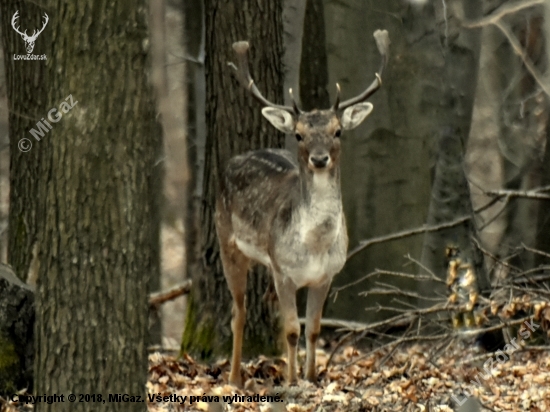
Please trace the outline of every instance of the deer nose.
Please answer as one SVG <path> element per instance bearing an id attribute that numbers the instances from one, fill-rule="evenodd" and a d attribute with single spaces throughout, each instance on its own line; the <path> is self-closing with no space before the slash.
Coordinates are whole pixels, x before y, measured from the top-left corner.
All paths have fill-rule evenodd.
<path id="1" fill-rule="evenodd" d="M 311 155 L 309 158 L 310 163 L 315 167 L 318 168 L 323 168 L 327 167 L 328 164 L 330 159 L 328 155 L 324 154 L 322 155 Z"/>

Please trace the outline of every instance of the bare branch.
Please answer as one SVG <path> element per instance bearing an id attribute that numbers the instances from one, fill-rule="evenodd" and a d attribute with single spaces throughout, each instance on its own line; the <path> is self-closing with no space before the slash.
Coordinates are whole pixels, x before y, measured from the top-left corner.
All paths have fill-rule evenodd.
<path id="1" fill-rule="evenodd" d="M 408 279 L 417 280 L 430 280 L 442 283 L 446 283 L 444 281 L 432 275 L 411 274 L 407 273 L 375 269 L 376 270 L 354 281 L 347 284 L 334 289 L 331 295 L 335 295 L 342 290 L 360 283 L 372 277 L 377 276 L 383 275 L 396 276 Z"/>
<path id="2" fill-rule="evenodd" d="M 192 279 L 187 279 L 186 281 L 166 291 L 163 291 L 151 294 L 149 298 L 149 305 L 150 309 L 156 309 L 162 304 L 168 301 L 174 300 L 178 297 L 190 292 L 192 284 Z"/>
<path id="3" fill-rule="evenodd" d="M 533 253 L 549 258 L 550 258 L 550 254 L 547 253 L 540 250 L 531 248 L 522 243 L 521 247 L 526 250 Z"/>
<path id="4" fill-rule="evenodd" d="M 433 232 L 454 227 L 464 223 L 472 218 L 469 216 L 463 216 L 452 221 L 430 226 L 426 225 L 412 229 L 402 231 L 387 235 L 372 238 L 367 240 L 363 240 L 359 242 L 359 245 L 349 252 L 347 258 L 348 260 L 357 253 L 375 244 L 382 243 L 394 240 L 408 237 L 419 234 Z"/>
<path id="5" fill-rule="evenodd" d="M 502 31 L 502 33 L 506 36 L 512 47 L 514 51 L 522 60 L 525 66 L 530 73 L 538 84 L 547 95 L 550 96 L 550 88 L 547 83 L 529 58 L 514 34 L 512 32 L 502 21 L 498 21 L 494 24 Z"/>
<path id="6" fill-rule="evenodd" d="M 507 38 L 514 51 L 522 60 L 525 66 L 538 84 L 547 95 L 550 96 L 550 86 L 543 76 L 536 68 L 527 55 L 520 43 L 510 29 L 502 20 L 505 15 L 519 11 L 526 8 L 541 4 L 544 4 L 545 0 L 524 0 L 519 2 L 507 3 L 502 6 L 490 15 L 481 19 L 476 21 L 463 23 L 464 27 L 471 28 L 477 28 L 487 26 L 492 24 L 499 28 Z"/>
<path id="7" fill-rule="evenodd" d="M 460 332 L 460 335 L 464 337 L 471 336 L 476 336 L 483 333 L 491 332 L 503 329 L 503 328 L 522 324 L 523 323 L 532 319 L 534 317 L 531 315 L 516 320 L 508 321 L 500 323 L 500 324 L 485 328 L 479 329 L 474 329 L 464 330 Z"/>
<path id="8" fill-rule="evenodd" d="M 359 292 L 359 296 L 367 297 L 369 295 L 397 295 L 412 298 L 425 300 L 442 302 L 440 298 L 435 298 L 431 297 L 423 296 L 417 293 L 404 291 L 399 289 L 385 289 L 375 288 L 367 291 Z"/>
<path id="9" fill-rule="evenodd" d="M 471 239 L 475 244 L 475 245 L 484 255 L 489 257 L 494 261 L 508 268 L 512 271 L 517 273 L 521 271 L 518 267 L 511 265 L 503 260 L 500 259 L 496 256 L 484 248 L 482 246 L 479 241 L 479 240 L 474 237 L 471 237 Z"/>
<path id="10" fill-rule="evenodd" d="M 526 8 L 532 7 L 537 5 L 544 4 L 545 0 L 520 0 L 520 1 L 504 3 L 501 7 L 497 8 L 494 12 L 487 16 L 475 21 L 467 22 L 463 23 L 464 27 L 471 28 L 477 28 L 486 26 L 490 24 L 494 24 L 506 15 L 520 11 Z"/>
<path id="11" fill-rule="evenodd" d="M 535 189 L 523 191 L 519 190 L 496 190 L 483 192 L 489 196 L 496 196 L 500 198 L 504 197 L 517 198 L 535 199 L 540 200 L 550 200 L 550 195 L 542 193 L 540 189 L 545 189 L 541 188 L 539 189 Z"/>

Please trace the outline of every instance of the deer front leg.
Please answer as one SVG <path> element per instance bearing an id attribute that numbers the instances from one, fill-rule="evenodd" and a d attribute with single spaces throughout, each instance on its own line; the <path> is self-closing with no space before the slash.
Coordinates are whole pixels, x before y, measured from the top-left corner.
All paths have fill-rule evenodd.
<path id="1" fill-rule="evenodd" d="M 309 287 L 308 293 L 306 317 L 306 327 L 305 331 L 306 335 L 306 379 L 314 383 L 316 380 L 316 344 L 320 331 L 320 323 L 322 315 L 323 306 L 329 289 L 330 289 L 330 282 L 329 282 L 320 286 L 313 287 Z"/>
<path id="2" fill-rule="evenodd" d="M 275 284 L 279 302 L 279 308 L 283 321 L 283 330 L 287 343 L 288 369 L 288 374 L 287 378 L 289 383 L 293 384 L 297 382 L 297 347 L 300 334 L 300 327 L 297 314 L 296 299 L 296 286 L 289 277 L 283 280 L 281 275 L 275 275 Z"/>

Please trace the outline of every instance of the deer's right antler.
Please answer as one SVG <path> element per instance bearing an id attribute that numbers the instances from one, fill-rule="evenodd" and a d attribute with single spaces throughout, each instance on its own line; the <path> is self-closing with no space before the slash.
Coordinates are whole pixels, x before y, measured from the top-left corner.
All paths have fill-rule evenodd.
<path id="1" fill-rule="evenodd" d="M 250 74 L 248 62 L 248 55 L 249 43 L 246 41 L 241 41 L 233 43 L 232 47 L 237 57 L 237 65 L 231 62 L 227 63 L 234 71 L 237 78 L 243 87 L 249 91 L 262 105 L 284 110 L 285 110 L 291 113 L 299 114 L 300 111 L 295 101 L 292 93 L 292 89 L 289 90 L 290 95 L 293 102 L 293 106 L 278 105 L 266 99 L 260 92 Z"/>
<path id="2" fill-rule="evenodd" d="M 388 32 L 385 30 L 376 30 L 373 35 L 375 39 L 381 58 L 381 64 L 378 73 L 375 74 L 376 78 L 364 92 L 355 97 L 340 103 L 340 87 L 337 83 L 337 94 L 335 103 L 333 107 L 333 111 L 339 110 L 343 110 L 353 105 L 364 101 L 378 90 L 382 84 L 382 75 L 386 65 L 387 65 L 390 42 Z"/>

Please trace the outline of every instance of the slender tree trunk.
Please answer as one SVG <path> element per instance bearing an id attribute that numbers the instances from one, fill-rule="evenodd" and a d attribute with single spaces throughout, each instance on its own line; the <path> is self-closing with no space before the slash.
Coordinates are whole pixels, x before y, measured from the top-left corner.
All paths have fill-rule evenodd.
<path id="1" fill-rule="evenodd" d="M 206 135 L 205 122 L 205 93 L 204 44 L 205 40 L 204 25 L 204 0 L 185 0 L 183 4 L 185 39 L 185 49 L 188 57 L 186 63 L 187 97 L 187 130 L 189 143 L 187 152 L 188 160 L 189 181 L 187 187 L 187 196 L 185 229 L 186 277 L 189 277 L 198 270 L 200 270 L 200 224 L 201 202 L 203 190 L 204 164 Z M 185 301 L 185 307 L 188 308 L 187 295 Z"/>
<path id="2" fill-rule="evenodd" d="M 422 255 L 422 264 L 437 276 L 444 278 L 446 273 L 445 258 L 445 248 L 450 245 L 460 247 L 462 257 L 468 260 L 475 266 L 478 277 L 478 283 L 481 288 L 487 288 L 489 284 L 483 267 L 481 253 L 473 245 L 471 238 L 476 235 L 468 183 L 464 171 L 464 156 L 471 125 L 479 60 L 481 30 L 448 26 L 455 19 L 464 19 L 473 20 L 481 16 L 481 3 L 475 0 L 455 0 L 439 10 L 442 25 L 441 30 L 444 64 L 440 73 L 441 86 L 438 99 L 441 103 L 440 114 L 434 119 L 438 128 L 437 158 L 434 170 L 434 177 L 427 223 L 431 225 L 453 220 L 462 216 L 469 215 L 472 219 L 456 227 L 437 232 L 433 232 L 425 234 Z M 423 287 L 432 295 L 436 286 L 431 283 Z M 460 9 L 464 12 L 463 16 L 455 15 Z"/>
<path id="3" fill-rule="evenodd" d="M 11 97 L 35 83 L 47 87 L 45 93 L 33 91 L 41 103 L 37 117 L 46 117 L 50 109 L 61 116 L 44 138 L 28 153 L 18 153 L 16 139 L 13 144 L 12 175 L 19 177 L 12 182 L 13 193 L 25 196 L 30 187 L 35 189 L 24 206 L 36 211 L 35 226 L 38 249 L 38 284 L 36 297 L 35 394 L 100 394 L 106 402 L 99 407 L 108 411 L 144 411 L 145 403 L 123 403 L 107 402 L 108 393 L 124 393 L 144 396 L 147 373 L 147 334 L 148 310 L 147 299 L 149 279 L 159 275 L 158 243 L 161 133 L 155 118 L 155 108 L 147 81 L 147 4 L 144 0 L 99 4 L 92 0 L 77 3 L 61 0 L 52 0 L 47 10 L 50 20 L 45 32 L 48 61 L 40 63 L 45 76 L 28 80 L 11 71 L 10 83 L 19 86 Z M 68 402 L 62 403 L 37 403 L 37 411 L 82 411 L 91 409 L 88 403 Z M 13 261 L 22 269 L 23 256 L 30 253 L 28 244 L 21 242 L 10 250 Z M 28 159 L 24 157 L 34 151 L 40 159 L 35 170 L 26 173 Z M 14 235 L 25 226 L 13 221 Z M 18 61 L 24 71 L 27 61 Z M 3 20 L 11 18 L 3 12 Z"/>
<path id="4" fill-rule="evenodd" d="M 206 105 L 207 135 L 203 200 L 201 214 L 201 267 L 193 276 L 193 288 L 189 301 L 182 350 L 206 356 L 230 353 L 231 345 L 231 298 L 223 275 L 213 217 L 219 178 L 229 158 L 238 153 L 263 147 L 283 147 L 284 137 L 262 118 L 260 108 L 255 100 L 238 85 L 228 69 L 227 62 L 234 60 L 231 44 L 238 40 L 249 40 L 251 45 L 251 72 L 266 97 L 273 101 L 282 102 L 282 72 L 281 68 L 282 40 L 281 3 L 266 0 L 234 2 L 227 0 L 207 0 L 204 8 L 208 11 L 205 22 L 206 42 Z M 268 277 L 258 275 L 266 271 L 256 269 L 248 281 L 247 306 L 248 310 L 245 332 L 244 355 L 251 356 L 261 353 L 272 354 L 276 349 L 276 321 L 272 310 L 261 298 L 268 284 Z"/>

